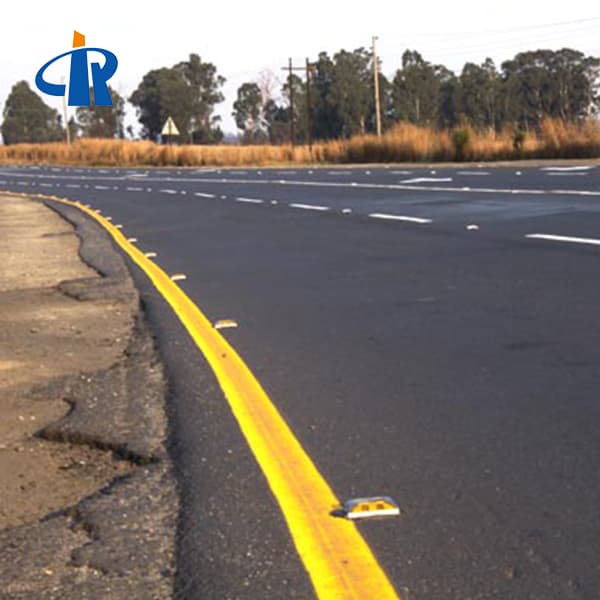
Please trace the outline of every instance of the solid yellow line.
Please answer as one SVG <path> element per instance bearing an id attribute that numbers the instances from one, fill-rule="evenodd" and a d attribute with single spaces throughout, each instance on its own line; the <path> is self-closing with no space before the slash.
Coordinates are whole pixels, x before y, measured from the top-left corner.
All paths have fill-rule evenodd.
<path id="1" fill-rule="evenodd" d="M 400 600 L 398 595 L 354 523 L 330 516 L 330 511 L 339 507 L 339 501 L 259 383 L 234 349 L 212 326 L 208 319 L 184 292 L 171 280 L 167 274 L 127 240 L 123 233 L 101 215 L 77 202 L 51 197 L 55 201 L 74 206 L 91 216 L 108 231 L 116 242 L 147 275 L 175 312 L 211 366 L 222 388 L 236 419 L 280 506 L 299 554 L 310 576 L 318 597 L 323 600 L 359 599 L 364 600 Z"/>

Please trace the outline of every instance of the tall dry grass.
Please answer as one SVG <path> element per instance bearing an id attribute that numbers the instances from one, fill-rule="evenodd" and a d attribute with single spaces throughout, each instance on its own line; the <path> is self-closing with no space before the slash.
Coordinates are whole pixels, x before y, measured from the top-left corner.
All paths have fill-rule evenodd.
<path id="1" fill-rule="evenodd" d="M 167 166 L 194 167 L 259 166 L 301 164 L 467 161 L 486 161 L 543 158 L 600 158 L 600 126 L 598 121 L 590 120 L 576 124 L 545 118 L 538 132 L 530 132 L 517 142 L 518 136 L 513 128 L 506 128 L 503 132 L 477 131 L 468 126 L 440 131 L 403 122 L 397 124 L 380 138 L 373 135 L 357 136 L 347 140 L 339 140 L 315 144 L 311 155 L 306 146 L 275 145 L 235 146 L 162 146 L 152 142 L 97 139 L 80 139 L 73 143 L 23 144 L 0 146 L 0 163 L 85 165 L 94 166 Z"/>

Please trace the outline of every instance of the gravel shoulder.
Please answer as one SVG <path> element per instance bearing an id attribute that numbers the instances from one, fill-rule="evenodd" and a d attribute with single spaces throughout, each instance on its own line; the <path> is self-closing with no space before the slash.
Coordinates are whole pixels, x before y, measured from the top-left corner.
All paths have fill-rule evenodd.
<path id="1" fill-rule="evenodd" d="M 0 598 L 172 598 L 175 557 L 175 531 L 178 512 L 178 495 L 167 451 L 166 379 L 154 339 L 146 324 L 137 293 L 124 263 L 101 228 L 72 208 L 60 208 L 61 216 L 40 202 L 17 196 L 0 195 L 0 370 L 0 490 Z"/>

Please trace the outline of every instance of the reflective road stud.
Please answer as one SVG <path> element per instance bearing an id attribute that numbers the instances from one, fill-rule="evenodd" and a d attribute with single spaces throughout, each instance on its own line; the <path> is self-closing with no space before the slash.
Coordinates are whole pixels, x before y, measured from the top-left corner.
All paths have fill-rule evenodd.
<path id="1" fill-rule="evenodd" d="M 398 516 L 400 513 L 400 509 L 393 499 L 387 496 L 375 496 L 373 497 L 359 498 L 347 500 L 344 504 L 344 510 L 346 518 L 354 520 L 359 519 L 384 516 Z"/>
<path id="2" fill-rule="evenodd" d="M 238 324 L 235 320 L 227 319 L 223 319 L 225 320 L 219 320 L 214 323 L 214 328 L 216 329 L 235 328 L 239 325 Z"/>

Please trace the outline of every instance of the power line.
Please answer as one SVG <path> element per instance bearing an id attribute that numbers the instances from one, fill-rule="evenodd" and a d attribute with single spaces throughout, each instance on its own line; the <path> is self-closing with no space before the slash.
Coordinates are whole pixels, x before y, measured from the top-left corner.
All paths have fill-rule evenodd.
<path id="1" fill-rule="evenodd" d="M 600 21 L 600 16 L 596 16 L 573 20 L 535 25 L 516 27 L 510 27 L 488 30 L 468 31 L 458 32 L 454 31 L 450 34 L 445 32 L 419 33 L 418 38 L 431 37 L 462 37 L 470 35 L 483 35 L 487 36 L 491 34 L 500 33 L 513 33 L 519 31 L 529 31 L 582 23 L 590 23 Z"/>

